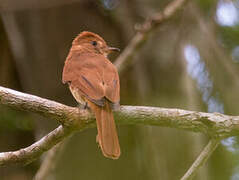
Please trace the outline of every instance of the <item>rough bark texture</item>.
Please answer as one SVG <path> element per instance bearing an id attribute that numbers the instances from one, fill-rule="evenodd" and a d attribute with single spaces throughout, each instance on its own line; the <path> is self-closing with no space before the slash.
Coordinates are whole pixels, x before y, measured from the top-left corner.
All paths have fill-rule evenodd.
<path id="1" fill-rule="evenodd" d="M 204 133 L 210 136 L 220 138 L 224 138 L 229 136 L 238 135 L 239 131 L 238 125 L 239 125 L 239 116 L 230 116 L 218 113 L 211 113 L 199 112 L 177 109 L 162 108 L 156 107 L 134 106 L 121 106 L 120 112 L 118 112 L 118 116 L 117 120 L 121 123 L 126 124 L 138 124 L 149 125 L 170 127 L 175 128 Z"/>
<path id="2" fill-rule="evenodd" d="M 6 152 L 0 153 L 0 165 L 5 165 L 15 163 L 28 163 L 39 157 L 44 152 L 48 150 L 69 135 L 75 130 L 83 130 L 95 126 L 95 120 L 91 113 L 86 110 L 71 107 L 49 100 L 28 94 L 23 93 L 3 87 L 0 87 L 0 104 L 8 105 L 16 109 L 42 114 L 42 115 L 59 121 L 62 125 L 29 147 L 12 152 Z M 197 112 L 178 109 L 172 109 L 155 107 L 135 106 L 121 106 L 120 110 L 116 114 L 116 122 L 120 124 L 137 124 L 159 126 L 169 127 L 204 133 L 212 137 L 221 139 L 227 137 L 239 134 L 239 116 L 230 116 L 217 113 L 211 113 Z"/>
<path id="3" fill-rule="evenodd" d="M 70 135 L 71 130 L 67 128 L 63 128 L 63 126 L 60 126 L 51 132 L 47 135 L 42 138 L 41 139 L 30 146 L 26 148 L 21 149 L 17 151 L 8 152 L 4 152 L 0 153 L 0 165 L 5 165 L 21 163 L 23 164 L 27 164 L 31 162 L 37 158 L 44 152 L 48 150 L 61 141 L 66 137 Z"/>

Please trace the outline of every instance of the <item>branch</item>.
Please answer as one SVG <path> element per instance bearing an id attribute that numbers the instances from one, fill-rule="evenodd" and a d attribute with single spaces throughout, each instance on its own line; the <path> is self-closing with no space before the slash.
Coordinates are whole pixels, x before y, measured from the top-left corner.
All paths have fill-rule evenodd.
<path id="1" fill-rule="evenodd" d="M 192 179 L 195 175 L 198 169 L 206 163 L 208 159 L 214 151 L 218 145 L 220 141 L 221 140 L 215 139 L 211 139 L 213 140 L 210 140 L 206 147 L 203 150 L 195 161 L 192 165 L 188 170 L 185 175 L 180 179 L 183 180 L 188 180 Z"/>
<path id="2" fill-rule="evenodd" d="M 71 134 L 72 130 L 62 127 L 64 126 L 59 126 L 58 128 L 51 132 L 47 135 L 42 138 L 38 141 L 30 146 L 26 148 L 21 149 L 17 151 L 8 152 L 4 152 L 0 153 L 0 165 L 4 165 L 15 164 L 20 163 L 27 164 L 35 160 L 36 159 L 43 153 L 51 148 L 59 142 L 63 140 L 63 139 Z"/>
<path id="3" fill-rule="evenodd" d="M 187 0 L 175 0 L 173 1 L 167 5 L 163 11 L 155 14 L 150 18 L 148 19 L 141 25 L 135 26 L 138 31 L 134 37 L 132 39 L 128 45 L 116 60 L 114 64 L 115 64 L 120 74 L 131 62 L 132 61 L 130 61 L 135 53 L 139 50 L 146 41 L 149 33 L 151 32 L 162 23 L 165 22 L 173 16 L 179 9 L 183 7 Z"/>
<path id="4" fill-rule="evenodd" d="M 84 130 L 91 127 L 95 127 L 95 120 L 93 115 L 86 110 L 71 107 L 49 100 L 28 94 L 23 93 L 3 87 L 0 87 L 0 104 L 7 105 L 19 110 L 23 110 L 38 113 L 50 118 L 57 120 L 63 124 L 53 131 L 29 147 L 12 152 L 6 152 L 0 153 L 0 165 L 5 165 L 15 163 L 28 163 L 39 157 L 44 152 L 48 150 L 69 135 L 75 130 Z M 146 125 L 161 126 L 182 129 L 197 132 L 201 132 L 215 138 L 223 138 L 239 134 L 239 116 L 230 116 L 217 113 L 208 113 L 191 111 L 176 109 L 161 108 L 157 107 L 133 106 L 121 106 L 120 110 L 116 114 L 116 122 L 119 124 L 123 124 L 127 125 L 132 124 L 139 124 Z"/>
<path id="5" fill-rule="evenodd" d="M 186 110 L 165 108 L 141 106 L 121 106 L 119 111 L 115 112 L 116 114 L 116 119 L 117 123 L 124 124 L 136 124 L 160 126 L 182 129 L 191 131 L 196 132 L 201 132 L 210 136 L 223 138 L 239 134 L 239 116 L 231 116 L 218 113 L 210 113 L 190 111 Z M 32 95 L 20 92 L 6 88 L 0 86 L 0 104 L 4 104 L 19 110 L 21 110 L 38 113 L 46 117 L 55 119 L 67 127 L 75 129 L 82 130 L 92 127 L 95 127 L 95 119 L 93 115 L 87 110 L 83 110 L 78 108 L 71 107 L 49 100 Z"/>
<path id="6" fill-rule="evenodd" d="M 50 150 L 48 151 L 41 164 L 41 165 L 36 174 L 34 180 L 43 180 L 47 179 L 48 176 L 55 170 L 58 158 L 59 158 L 59 155 L 61 155 L 66 145 L 65 141 L 60 143 L 59 143 Z"/>
<path id="7" fill-rule="evenodd" d="M 121 110 L 117 114 L 117 121 L 121 124 L 137 124 L 159 126 L 168 127 L 186 130 L 194 132 L 200 132 L 212 137 L 219 138 L 225 138 L 231 136 L 235 136 L 239 134 L 239 116 L 230 116 L 218 113 L 212 113 L 198 112 L 178 109 L 162 108 L 157 107 L 135 106 L 121 106 Z"/>
<path id="8" fill-rule="evenodd" d="M 76 108 L 70 107 L 53 101 L 24 93 L 19 92 L 11 89 L 5 88 L 0 86 L 0 104 L 6 105 L 16 109 L 31 112 L 37 113 L 44 116 L 45 117 L 57 120 L 60 123 L 65 126 L 69 126 L 74 124 L 75 123 L 80 123 L 77 125 L 81 125 L 79 119 L 90 119 L 88 118 L 93 116 L 87 111 L 81 110 L 80 112 L 78 108 Z"/>

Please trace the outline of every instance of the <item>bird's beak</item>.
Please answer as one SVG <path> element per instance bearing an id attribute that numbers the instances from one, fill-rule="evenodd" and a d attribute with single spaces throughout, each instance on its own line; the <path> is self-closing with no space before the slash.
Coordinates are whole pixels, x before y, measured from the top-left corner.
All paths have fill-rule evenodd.
<path id="1" fill-rule="evenodd" d="M 108 47 L 109 51 L 113 51 L 120 52 L 120 49 L 118 48 L 112 47 Z"/>

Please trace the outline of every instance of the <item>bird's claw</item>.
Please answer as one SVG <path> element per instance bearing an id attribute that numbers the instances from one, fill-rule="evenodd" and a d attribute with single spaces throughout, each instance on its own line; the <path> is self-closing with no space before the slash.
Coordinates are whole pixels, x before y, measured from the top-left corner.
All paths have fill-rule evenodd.
<path id="1" fill-rule="evenodd" d="M 86 102 L 82 104 L 78 104 L 78 106 L 77 104 L 78 108 L 83 109 L 85 110 L 89 108 L 88 105 L 88 103 Z"/>

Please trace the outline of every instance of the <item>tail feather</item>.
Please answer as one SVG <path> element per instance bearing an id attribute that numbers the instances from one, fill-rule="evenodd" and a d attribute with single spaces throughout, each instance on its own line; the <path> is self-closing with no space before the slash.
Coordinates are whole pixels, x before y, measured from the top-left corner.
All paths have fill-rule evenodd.
<path id="1" fill-rule="evenodd" d="M 117 131 L 114 119 L 112 110 L 108 101 L 107 103 L 106 101 L 105 106 L 102 107 L 95 104 L 91 102 L 89 102 L 89 105 L 95 114 L 96 118 L 98 134 L 97 136 L 97 140 L 99 144 L 103 154 L 106 157 L 114 159 L 118 159 L 120 155 L 120 147 L 118 138 Z"/>

